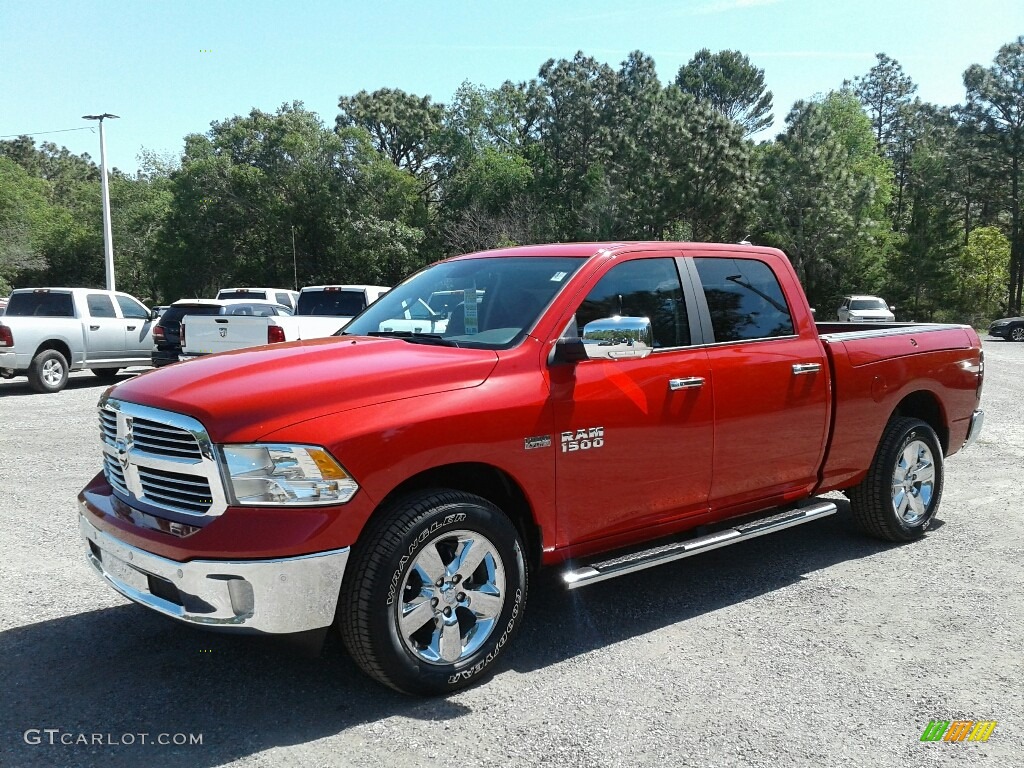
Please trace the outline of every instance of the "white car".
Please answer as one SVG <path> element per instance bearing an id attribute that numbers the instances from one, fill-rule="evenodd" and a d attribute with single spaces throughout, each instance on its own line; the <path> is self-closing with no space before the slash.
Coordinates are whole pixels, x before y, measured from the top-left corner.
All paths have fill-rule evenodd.
<path id="1" fill-rule="evenodd" d="M 895 322 L 894 312 L 895 308 L 887 305 L 884 299 L 875 296 L 861 295 L 845 296 L 837 311 L 839 322 Z"/>

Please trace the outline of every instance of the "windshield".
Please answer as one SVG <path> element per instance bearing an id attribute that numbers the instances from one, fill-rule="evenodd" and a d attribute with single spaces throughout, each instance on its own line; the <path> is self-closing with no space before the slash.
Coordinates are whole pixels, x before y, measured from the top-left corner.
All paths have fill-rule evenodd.
<path id="1" fill-rule="evenodd" d="M 506 348 L 519 341 L 533 325 L 544 309 L 585 260 L 580 258 L 509 257 L 468 259 L 440 263 L 418 273 L 388 293 L 343 329 L 343 335 L 390 335 L 410 340 L 478 348 Z"/>
<path id="2" fill-rule="evenodd" d="M 875 298 L 873 299 L 855 299 L 850 302 L 850 310 L 887 310 L 888 308 L 882 299 Z"/>

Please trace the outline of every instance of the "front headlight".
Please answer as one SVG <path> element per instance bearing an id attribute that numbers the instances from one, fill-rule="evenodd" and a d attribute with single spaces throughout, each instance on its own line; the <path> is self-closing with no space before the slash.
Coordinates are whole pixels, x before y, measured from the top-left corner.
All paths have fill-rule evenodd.
<path id="1" fill-rule="evenodd" d="M 232 503 L 243 506 L 281 505 L 302 506 L 340 504 L 348 502 L 358 489 L 358 484 L 323 447 L 267 443 L 269 444 L 227 445 L 221 447 Z"/>

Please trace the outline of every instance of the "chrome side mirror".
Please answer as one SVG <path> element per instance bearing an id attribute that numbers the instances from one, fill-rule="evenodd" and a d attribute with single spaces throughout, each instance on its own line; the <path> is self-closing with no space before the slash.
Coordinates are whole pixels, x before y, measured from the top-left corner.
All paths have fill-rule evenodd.
<path id="1" fill-rule="evenodd" d="M 587 323 L 583 330 L 582 340 L 588 359 L 635 359 L 647 357 L 653 349 L 651 322 L 647 317 L 627 317 L 615 316 L 597 320 Z"/>

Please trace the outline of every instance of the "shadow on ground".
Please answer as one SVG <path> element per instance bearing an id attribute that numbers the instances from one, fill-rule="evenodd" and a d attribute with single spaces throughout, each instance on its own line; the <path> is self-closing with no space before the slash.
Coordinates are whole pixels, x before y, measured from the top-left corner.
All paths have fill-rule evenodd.
<path id="1" fill-rule="evenodd" d="M 432 721 L 456 720 L 472 711 L 455 700 L 408 698 L 364 678 L 336 641 L 318 658 L 303 657 L 280 640 L 206 633 L 182 626 L 131 604 L 26 626 L 0 633 L 0 681 L 5 705 L 0 713 L 0 765 L 143 765 L 173 768 L 215 766 L 274 747 L 305 743 L 340 733 L 354 726 L 396 716 Z M 872 555 L 892 546 L 857 535 L 848 519 L 848 503 L 840 502 L 840 515 L 774 535 L 567 593 L 552 573 L 534 580 L 525 621 L 501 667 L 528 673 L 585 653 L 784 588 L 836 563 Z M 57 728 L 63 734 L 103 734 L 117 740 L 124 734 L 202 734 L 203 746 L 118 746 L 50 745 L 44 732 L 41 745 L 25 744 L 25 730 Z"/>

